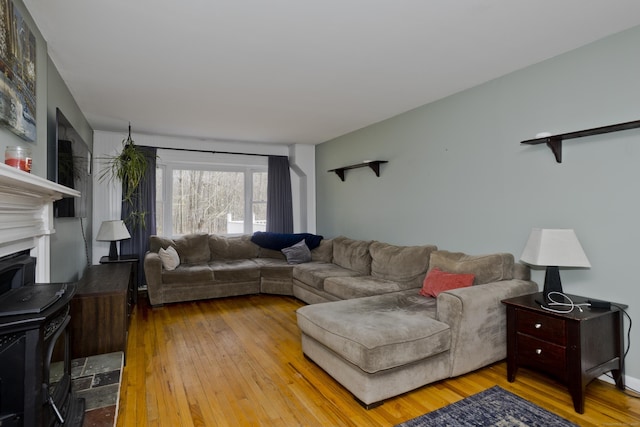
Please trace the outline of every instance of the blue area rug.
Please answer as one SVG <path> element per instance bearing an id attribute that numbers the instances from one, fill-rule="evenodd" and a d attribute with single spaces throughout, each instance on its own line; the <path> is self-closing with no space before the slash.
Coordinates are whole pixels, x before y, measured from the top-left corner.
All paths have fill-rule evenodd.
<path id="1" fill-rule="evenodd" d="M 425 427 L 430 426 L 447 427 L 485 426 L 516 427 L 521 426 L 560 427 L 577 426 L 577 425 L 497 386 L 491 388 L 440 409 L 400 424 L 395 427 Z"/>

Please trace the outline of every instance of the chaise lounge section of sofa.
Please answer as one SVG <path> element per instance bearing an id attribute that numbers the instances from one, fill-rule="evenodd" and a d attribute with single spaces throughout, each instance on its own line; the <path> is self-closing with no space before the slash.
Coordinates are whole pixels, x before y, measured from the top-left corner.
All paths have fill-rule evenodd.
<path id="1" fill-rule="evenodd" d="M 419 295 L 420 288 L 367 297 L 306 306 L 297 310 L 298 323 L 302 334 L 302 348 L 305 355 L 316 363 L 353 394 L 362 405 L 368 408 L 375 407 L 384 400 L 436 381 L 460 375 L 506 358 L 506 313 L 500 300 L 537 291 L 537 285 L 529 280 L 529 268 L 514 263 L 512 254 L 499 254 L 472 256 L 444 251 L 434 251 L 430 257 L 430 270 L 435 268 L 454 273 L 474 274 L 474 286 L 447 290 L 434 297 Z"/>

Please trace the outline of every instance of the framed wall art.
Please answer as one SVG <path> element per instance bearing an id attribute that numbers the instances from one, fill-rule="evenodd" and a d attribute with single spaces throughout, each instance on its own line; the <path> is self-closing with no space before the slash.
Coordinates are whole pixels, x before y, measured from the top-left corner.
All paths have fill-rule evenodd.
<path id="1" fill-rule="evenodd" d="M 36 135 L 36 39 L 12 0 L 0 0 L 0 124 L 6 127 L 27 141 L 35 141 Z"/>

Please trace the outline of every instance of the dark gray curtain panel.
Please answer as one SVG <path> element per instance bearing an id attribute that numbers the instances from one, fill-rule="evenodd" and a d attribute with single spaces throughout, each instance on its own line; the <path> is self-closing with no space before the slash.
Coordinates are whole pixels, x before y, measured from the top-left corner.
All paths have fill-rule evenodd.
<path id="1" fill-rule="evenodd" d="M 267 218 L 266 231 L 280 233 L 293 233 L 293 215 L 291 185 L 289 162 L 288 157 L 280 156 L 269 156 L 268 161 L 267 207 Z"/>
<path id="2" fill-rule="evenodd" d="M 139 259 L 137 272 L 138 282 L 138 287 L 146 282 L 143 265 L 143 259 L 145 254 L 149 249 L 149 236 L 156 234 L 156 157 L 157 149 L 154 147 L 138 146 L 139 149 L 143 151 L 147 160 L 147 167 L 145 175 L 136 192 L 133 196 L 131 203 L 123 199 L 122 205 L 121 218 L 124 220 L 131 235 L 131 239 L 123 240 L 120 243 L 120 253 L 124 255 L 137 255 Z M 131 216 L 132 211 L 144 213 L 144 222 Z M 123 182 L 123 195 L 126 191 L 126 183 Z"/>

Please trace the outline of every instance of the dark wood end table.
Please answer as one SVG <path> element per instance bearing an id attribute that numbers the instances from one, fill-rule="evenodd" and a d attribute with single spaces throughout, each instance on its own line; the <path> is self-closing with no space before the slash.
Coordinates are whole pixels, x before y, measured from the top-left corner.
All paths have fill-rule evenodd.
<path id="1" fill-rule="evenodd" d="M 610 371 L 618 389 L 624 390 L 624 338 L 622 310 L 628 306 L 620 304 L 612 304 L 609 309 L 583 307 L 581 312 L 577 307 L 569 313 L 556 313 L 543 309 L 539 303 L 545 301 L 541 292 L 503 300 L 507 308 L 507 378 L 509 382 L 515 381 L 516 373 L 520 365 L 550 374 L 567 385 L 577 413 L 584 413 L 584 394 L 587 384 L 599 376 Z M 575 304 L 586 303 L 588 298 L 572 295 L 568 295 Z"/>
<path id="2" fill-rule="evenodd" d="M 119 351 L 123 351 L 126 357 L 128 330 L 132 307 L 130 303 L 131 275 L 132 266 L 128 263 L 110 263 L 101 265 L 94 265 L 87 268 L 82 277 L 76 284 L 76 293 L 71 301 L 71 330 L 72 338 L 71 342 L 73 358 L 76 358 Z"/>
<path id="3" fill-rule="evenodd" d="M 113 259 L 108 256 L 104 256 L 100 258 L 100 264 L 121 263 L 131 263 L 132 267 L 131 272 L 132 276 L 130 293 L 131 299 L 130 303 L 133 305 L 137 304 L 138 296 L 138 267 L 140 258 L 136 255 L 119 255 L 118 257 Z"/>

